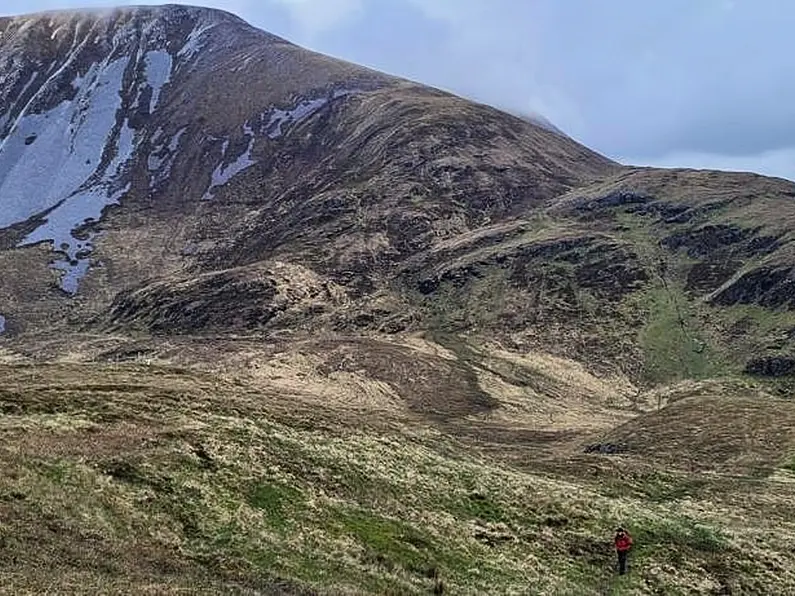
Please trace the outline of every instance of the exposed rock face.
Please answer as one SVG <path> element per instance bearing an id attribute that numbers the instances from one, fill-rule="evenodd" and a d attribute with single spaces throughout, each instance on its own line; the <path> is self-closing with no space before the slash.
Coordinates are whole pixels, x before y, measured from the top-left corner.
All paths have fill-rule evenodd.
<path id="1" fill-rule="evenodd" d="M 751 234 L 751 230 L 739 228 L 735 226 L 719 226 L 709 225 L 698 229 L 679 232 L 667 237 L 663 241 L 664 246 L 672 250 L 678 250 L 685 249 L 688 255 L 693 258 L 704 258 L 721 249 L 741 243 Z"/>
<path id="2" fill-rule="evenodd" d="M 627 451 L 627 447 L 624 445 L 612 443 L 597 443 L 588 445 L 584 449 L 585 453 L 603 454 L 608 455 L 620 454 Z"/>
<path id="3" fill-rule="evenodd" d="M 353 292 L 366 293 L 374 288 L 363 254 L 390 261 L 429 247 L 439 231 L 434 219 L 455 223 L 457 233 L 492 217 L 519 213 L 532 203 L 547 199 L 593 173 L 610 170 L 613 164 L 561 135 L 491 109 L 310 52 L 249 26 L 229 13 L 189 7 L 167 6 L 49 13 L 0 20 L 0 106 L 0 229 L 4 247 L 13 248 L 48 242 L 54 247 L 60 288 L 74 295 L 103 250 L 112 260 L 114 250 L 95 246 L 98 232 L 115 232 L 107 217 L 114 206 L 124 228 L 169 226 L 176 217 L 190 227 L 173 235 L 186 259 L 206 270 L 252 264 L 281 251 L 309 253 L 333 277 L 348 276 Z M 147 257 L 128 273 L 140 278 Z M 424 203 L 406 210 L 406 199 Z M 357 229 L 347 248 L 345 233 Z"/>
<path id="4" fill-rule="evenodd" d="M 748 363 L 745 369 L 747 373 L 754 375 L 768 377 L 779 377 L 791 375 L 795 373 L 795 359 L 791 357 L 776 356 L 774 357 L 766 357 L 754 359 Z"/>
<path id="5" fill-rule="evenodd" d="M 743 274 L 715 295 L 713 301 L 717 304 L 724 305 L 747 304 L 757 304 L 764 307 L 775 308 L 784 306 L 789 309 L 795 308 L 795 281 L 792 277 L 792 267 L 761 267 Z"/>
<path id="6" fill-rule="evenodd" d="M 255 329 L 269 322 L 282 307 L 272 303 L 278 292 L 276 285 L 272 280 L 244 280 L 231 273 L 219 273 L 192 279 L 182 284 L 159 283 L 134 292 L 125 292 L 118 296 L 111 307 L 110 315 L 116 324 L 125 323 L 129 326 L 138 326 L 155 333 L 197 333 L 217 331 L 232 327 Z"/>

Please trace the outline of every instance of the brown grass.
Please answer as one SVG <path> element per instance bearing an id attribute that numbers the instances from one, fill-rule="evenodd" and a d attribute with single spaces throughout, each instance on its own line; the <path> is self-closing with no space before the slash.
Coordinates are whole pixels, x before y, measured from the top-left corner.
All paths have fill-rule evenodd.
<path id="1" fill-rule="evenodd" d="M 627 380 L 604 381 L 573 364 L 541 354 L 515 355 L 495 347 L 444 348 L 416 336 L 391 343 L 368 340 L 315 340 L 268 347 L 249 340 L 228 341 L 222 351 L 210 341 L 170 339 L 147 346 L 164 363 L 172 352 L 183 358 L 180 366 L 142 362 L 2 365 L 0 504 L 0 554 L 6 591 L 21 593 L 66 587 L 78 593 L 282 592 L 316 589 L 323 593 L 425 593 L 434 586 L 422 565 L 435 565 L 450 593 L 520 593 L 645 594 L 651 589 L 707 594 L 727 586 L 739 593 L 766 593 L 795 584 L 795 568 L 786 545 L 793 538 L 790 459 L 795 453 L 790 406 L 752 384 L 730 381 L 683 385 L 666 393 L 666 406 L 626 421 L 638 399 Z M 490 413 L 471 414 L 457 406 L 440 418 L 437 406 L 460 389 L 456 375 L 436 375 L 436 397 L 421 382 L 423 366 L 469 369 L 495 404 Z M 611 573 L 610 532 L 616 523 L 628 524 L 638 540 L 631 577 L 619 582 Z M 582 454 L 583 445 L 596 440 L 626 443 L 630 452 L 615 456 Z M 248 489 L 262 481 L 271 504 L 253 507 Z M 74 351 L 84 355 L 110 353 L 108 342 L 87 342 Z M 399 536 L 413 536 L 406 547 Z"/>
<path id="2" fill-rule="evenodd" d="M 755 390 L 748 390 L 739 395 L 726 392 L 709 392 L 675 401 L 658 412 L 646 413 L 606 434 L 606 440 L 627 445 L 628 452 L 647 461 L 655 461 L 689 469 L 695 472 L 706 470 L 730 471 L 734 473 L 772 470 L 786 461 L 795 448 L 795 405 L 791 400 L 772 397 Z"/>

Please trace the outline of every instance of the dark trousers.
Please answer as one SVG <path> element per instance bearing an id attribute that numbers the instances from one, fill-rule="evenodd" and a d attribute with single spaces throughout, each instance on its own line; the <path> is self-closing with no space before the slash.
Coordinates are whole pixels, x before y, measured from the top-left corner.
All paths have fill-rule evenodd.
<path id="1" fill-rule="evenodd" d="M 618 570 L 621 575 L 625 574 L 627 570 L 627 565 L 628 551 L 617 551 L 618 559 Z"/>

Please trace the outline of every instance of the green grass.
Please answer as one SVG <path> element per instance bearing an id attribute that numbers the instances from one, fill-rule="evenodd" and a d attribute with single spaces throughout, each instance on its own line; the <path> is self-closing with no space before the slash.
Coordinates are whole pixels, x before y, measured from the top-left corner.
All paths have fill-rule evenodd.
<path id="1" fill-rule="evenodd" d="M 365 561 L 370 562 L 391 571 L 398 570 L 425 577 L 434 577 L 438 571 L 442 557 L 440 548 L 432 537 L 411 524 L 377 515 L 371 511 L 344 508 L 333 511 L 330 521 L 332 533 L 339 536 L 352 538 L 364 548 L 363 556 Z"/>
<path id="2" fill-rule="evenodd" d="M 446 594 L 645 594 L 649 586 L 668 586 L 669 593 L 684 592 L 719 572 L 738 584 L 748 577 L 763 589 L 771 586 L 758 562 L 760 545 L 750 538 L 761 514 L 787 515 L 787 503 L 777 500 L 744 503 L 750 496 L 742 492 L 737 505 L 712 501 L 739 488 L 713 491 L 701 486 L 698 474 L 635 473 L 624 464 L 595 476 L 567 456 L 558 463 L 563 474 L 537 470 L 531 450 L 520 460 L 503 458 L 429 426 L 383 428 L 376 419 L 358 418 L 356 427 L 342 423 L 331 410 L 306 409 L 298 425 L 279 415 L 276 398 L 249 391 L 243 383 L 216 384 L 207 392 L 200 377 L 176 376 L 169 383 L 183 388 L 184 400 L 162 403 L 159 391 L 137 393 L 131 400 L 122 392 L 105 395 L 106 406 L 127 422 L 121 428 L 110 422 L 85 423 L 91 416 L 79 391 L 68 393 L 52 414 L 19 414 L 2 419 L 4 439 L 0 462 L 5 472 L 0 478 L 0 548 L 12 549 L 18 565 L 14 578 L 1 576 L 10 589 L 20 593 L 78 570 L 94 569 L 78 580 L 95 592 L 122 593 L 114 578 L 135 586 L 159 586 L 160 594 L 176 591 L 176 586 L 207 585 L 224 594 L 242 586 L 267 593 L 268 585 L 299 586 L 325 593 L 387 594 L 427 594 L 444 584 Z M 617 580 L 613 572 L 612 531 L 616 524 L 628 524 L 636 540 L 632 578 Z M 15 395 L 23 413 L 28 402 L 44 399 L 39 388 Z M 61 375 L 84 377 L 87 369 L 41 372 L 53 376 L 54 384 L 66 384 Z M 161 375 L 134 370 L 141 385 L 162 383 Z M 791 535 L 786 524 L 775 526 L 777 544 L 786 545 Z M 94 372 L 99 377 L 126 374 L 123 369 Z"/>
<path id="3" fill-rule="evenodd" d="M 644 375 L 647 382 L 651 384 L 669 383 L 684 379 L 702 379 L 718 376 L 723 372 L 720 356 L 700 333 L 698 322 L 692 311 L 691 306 L 679 288 L 655 286 L 644 293 L 640 301 L 641 306 L 648 314 L 647 321 L 640 333 L 639 342 L 646 359 Z"/>
<path id="4" fill-rule="evenodd" d="M 253 485 L 249 491 L 247 502 L 252 507 L 262 512 L 266 519 L 269 526 L 282 531 L 289 527 L 291 518 L 296 510 L 304 504 L 301 492 L 295 488 L 288 485 L 283 485 L 278 483 L 260 482 Z"/>
<path id="5" fill-rule="evenodd" d="M 489 494 L 472 493 L 460 495 L 458 498 L 452 499 L 445 503 L 444 508 L 447 512 L 451 513 L 462 519 L 482 520 L 488 522 L 501 522 L 510 520 L 510 514 L 505 511 L 504 507 L 497 502 Z"/>
<path id="6" fill-rule="evenodd" d="M 729 549 L 729 540 L 721 530 L 698 521 L 684 517 L 671 517 L 663 519 L 649 519 L 641 520 L 633 533 L 633 537 L 638 544 L 638 552 L 661 550 L 672 554 L 712 553 L 724 552 Z"/>
<path id="7" fill-rule="evenodd" d="M 789 456 L 791 457 L 787 458 L 781 467 L 791 472 L 795 473 L 795 456 Z"/>
<path id="8" fill-rule="evenodd" d="M 647 501 L 661 504 L 678 501 L 688 498 L 698 498 L 706 491 L 710 490 L 710 483 L 705 479 L 690 475 L 680 474 L 672 474 L 662 470 L 635 475 L 630 482 L 626 477 L 622 478 L 606 479 L 601 483 L 600 492 L 607 496 L 618 497 L 629 494 Z"/>
<path id="9" fill-rule="evenodd" d="M 615 220 L 622 225 L 621 237 L 630 242 L 651 277 L 646 289 L 630 297 L 622 307 L 643 321 L 637 340 L 644 356 L 643 381 L 650 385 L 664 384 L 684 379 L 703 379 L 724 374 L 727 369 L 723 348 L 714 340 L 712 331 L 698 304 L 685 293 L 683 278 L 690 260 L 685 255 L 664 250 L 659 243 L 661 237 L 672 230 L 659 231 L 636 214 L 619 211 Z"/>

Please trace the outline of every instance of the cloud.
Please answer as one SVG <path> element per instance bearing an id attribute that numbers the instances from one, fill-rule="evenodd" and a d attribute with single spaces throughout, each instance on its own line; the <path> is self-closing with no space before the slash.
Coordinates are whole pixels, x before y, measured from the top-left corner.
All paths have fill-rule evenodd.
<path id="1" fill-rule="evenodd" d="M 640 163 L 663 162 L 678 155 L 688 163 L 725 164 L 732 168 L 781 172 L 782 165 L 772 157 L 795 145 L 795 80 L 783 74 L 795 70 L 795 57 L 786 49 L 795 11 L 769 0 L 751 3 L 741 0 L 671 0 L 666 3 L 639 3 L 634 0 L 607 0 L 603 2 L 543 0 L 382 0 L 362 4 L 312 39 L 312 48 L 436 86 L 517 113 L 541 114 L 576 139 L 612 157 L 631 155 Z M 313 0 L 295 0 L 306 10 Z"/>
<path id="2" fill-rule="evenodd" d="M 552 121 L 577 119 L 577 109 L 559 86 L 540 76 L 541 51 L 534 43 L 536 26 L 532 4 L 506 0 L 381 0 L 368 4 L 351 20 L 343 26 L 326 32 L 315 40 L 314 48 L 388 72 L 423 82 L 517 113 L 541 113 Z"/>
<path id="3" fill-rule="evenodd" d="M 313 38 L 321 33 L 338 27 L 355 16 L 363 8 L 363 0 L 272 0 L 276 3 L 284 5 L 300 28 L 303 37 Z"/>
<path id="4" fill-rule="evenodd" d="M 615 0 L 599 4 L 603 10 L 579 17 L 570 9 L 574 3 L 563 3 L 549 17 L 543 45 L 550 67 L 564 74 L 563 87 L 584 114 L 579 123 L 558 123 L 586 142 L 608 153 L 639 155 L 651 159 L 678 153 L 749 155 L 795 147 L 795 83 L 785 73 L 795 70 L 795 55 L 792 51 L 791 32 L 795 22 L 795 5 L 765 0 L 751 3 L 737 0 L 729 11 L 722 1 L 702 2 L 674 0 L 664 3 L 643 3 Z M 572 29 L 564 39 L 551 34 L 567 21 Z"/>
<path id="5" fill-rule="evenodd" d="M 697 153 L 689 152 L 672 153 L 651 161 L 640 159 L 628 159 L 625 163 L 658 167 L 682 167 L 687 168 L 750 172 L 760 173 L 769 176 L 784 178 L 795 181 L 795 147 L 780 150 L 768 151 L 757 154 L 730 156 L 723 154 Z"/>
<path id="6" fill-rule="evenodd" d="M 96 8 L 102 8 L 112 6 L 137 5 L 158 5 L 168 3 L 161 0 L 137 0 L 127 1 L 101 0 L 3 0 L 0 9 L 0 14 L 7 14 L 11 15 L 63 9 Z M 259 4 L 254 0 L 210 0 L 203 3 L 236 14 L 242 14 L 249 11 Z M 195 5 L 203 2 L 197 0 L 168 0 L 172 4 Z"/>

